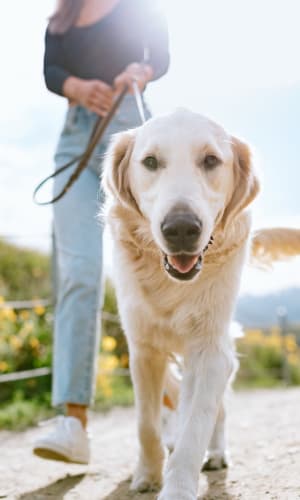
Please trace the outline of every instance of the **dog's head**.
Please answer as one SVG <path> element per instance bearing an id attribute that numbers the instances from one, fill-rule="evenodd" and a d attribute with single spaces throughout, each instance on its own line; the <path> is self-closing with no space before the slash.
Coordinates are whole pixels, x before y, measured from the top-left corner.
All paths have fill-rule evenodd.
<path id="1" fill-rule="evenodd" d="M 195 277 L 201 269 L 202 256 L 216 228 L 222 228 L 225 232 L 227 226 L 255 197 L 259 188 L 257 179 L 253 172 L 250 151 L 247 145 L 226 133 L 220 126 L 200 115 L 184 110 L 179 110 L 170 115 L 149 120 L 146 124 L 137 129 L 119 134 L 113 139 L 104 170 L 104 185 L 117 201 L 148 220 L 154 242 L 162 252 L 165 270 L 174 279 L 187 281 Z"/>

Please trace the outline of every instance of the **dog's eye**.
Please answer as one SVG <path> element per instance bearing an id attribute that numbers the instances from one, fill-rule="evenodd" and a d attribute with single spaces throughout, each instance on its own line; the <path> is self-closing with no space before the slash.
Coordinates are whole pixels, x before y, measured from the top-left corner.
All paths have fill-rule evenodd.
<path id="1" fill-rule="evenodd" d="M 157 170 L 158 166 L 158 162 L 156 158 L 153 156 L 147 156 L 142 162 L 147 169 L 151 171 L 153 171 Z"/>
<path id="2" fill-rule="evenodd" d="M 204 165 L 207 170 L 213 169 L 214 168 L 218 165 L 220 164 L 220 160 L 214 155 L 207 155 L 204 160 Z"/>

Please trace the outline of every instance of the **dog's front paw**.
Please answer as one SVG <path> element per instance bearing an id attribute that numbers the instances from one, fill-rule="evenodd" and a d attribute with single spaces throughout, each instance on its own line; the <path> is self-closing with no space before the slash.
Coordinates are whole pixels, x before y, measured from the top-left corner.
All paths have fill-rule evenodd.
<path id="1" fill-rule="evenodd" d="M 202 471 L 210 471 L 223 469 L 228 467 L 228 462 L 227 458 L 224 453 L 214 453 L 212 454 L 207 456 L 204 462 L 202 467 Z"/>
<path id="2" fill-rule="evenodd" d="M 130 489 L 140 492 L 154 491 L 158 491 L 161 487 L 162 478 L 160 473 L 156 471 L 150 471 L 139 467 L 136 471 L 133 477 L 131 484 Z"/>

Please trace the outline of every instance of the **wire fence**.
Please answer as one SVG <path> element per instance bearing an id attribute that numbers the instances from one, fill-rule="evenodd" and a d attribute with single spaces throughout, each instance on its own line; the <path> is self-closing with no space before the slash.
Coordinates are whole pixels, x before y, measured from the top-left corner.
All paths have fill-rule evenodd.
<path id="1" fill-rule="evenodd" d="M 52 305 L 51 301 L 46 299 L 36 299 L 32 300 L 25 300 L 11 301 L 7 301 L 0 303 L 0 310 L 3 309 L 13 309 L 18 310 L 33 309 L 40 306 L 44 307 L 48 307 Z"/>
<path id="2" fill-rule="evenodd" d="M 0 375 L 0 383 L 14 382 L 33 378 L 37 378 L 43 376 L 51 375 L 53 370 L 49 367 L 44 367 L 36 369 L 27 370 Z M 113 371 L 101 369 L 101 374 L 105 375 L 116 376 L 130 376 L 130 370 L 123 368 L 117 368 Z"/>
<path id="3" fill-rule="evenodd" d="M 0 383 L 9 382 L 13 382 L 32 378 L 36 378 L 41 376 L 45 376 L 51 374 L 52 371 L 50 367 L 45 367 L 41 368 L 29 370 L 26 370 L 17 372 L 13 372 L 5 374 L 0 375 Z"/>

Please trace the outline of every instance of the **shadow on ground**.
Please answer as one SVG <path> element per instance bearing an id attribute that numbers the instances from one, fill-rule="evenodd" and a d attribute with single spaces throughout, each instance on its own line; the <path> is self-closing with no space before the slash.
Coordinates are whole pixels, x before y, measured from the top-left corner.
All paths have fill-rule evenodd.
<path id="1" fill-rule="evenodd" d="M 112 491 L 109 495 L 105 496 L 103 500 L 156 500 L 157 496 L 157 492 L 141 493 L 131 491 L 130 489 L 131 477 L 119 483 L 116 489 Z"/>
<path id="2" fill-rule="evenodd" d="M 202 500 L 236 500 L 240 497 L 227 493 L 226 486 L 227 470 L 222 470 L 218 471 L 205 472 L 202 479 L 206 478 L 207 486 L 206 491 L 202 493 Z M 117 488 L 102 500 L 154 500 L 157 498 L 157 493 L 152 492 L 140 494 L 140 493 L 130 491 L 130 478 L 118 484 Z M 201 481 L 202 485 L 203 481 Z"/>
<path id="3" fill-rule="evenodd" d="M 69 491 L 77 486 L 84 478 L 86 474 L 78 474 L 74 475 L 68 476 L 53 483 L 45 487 L 25 494 L 19 497 L 19 500 L 42 500 L 46 499 L 64 500 L 65 496 Z"/>
<path id="4" fill-rule="evenodd" d="M 207 482 L 207 488 L 205 493 L 203 497 L 200 497 L 204 500 L 236 500 L 240 498 L 227 492 L 227 469 L 223 469 L 218 471 L 206 471 L 202 473 L 205 477 Z"/>

